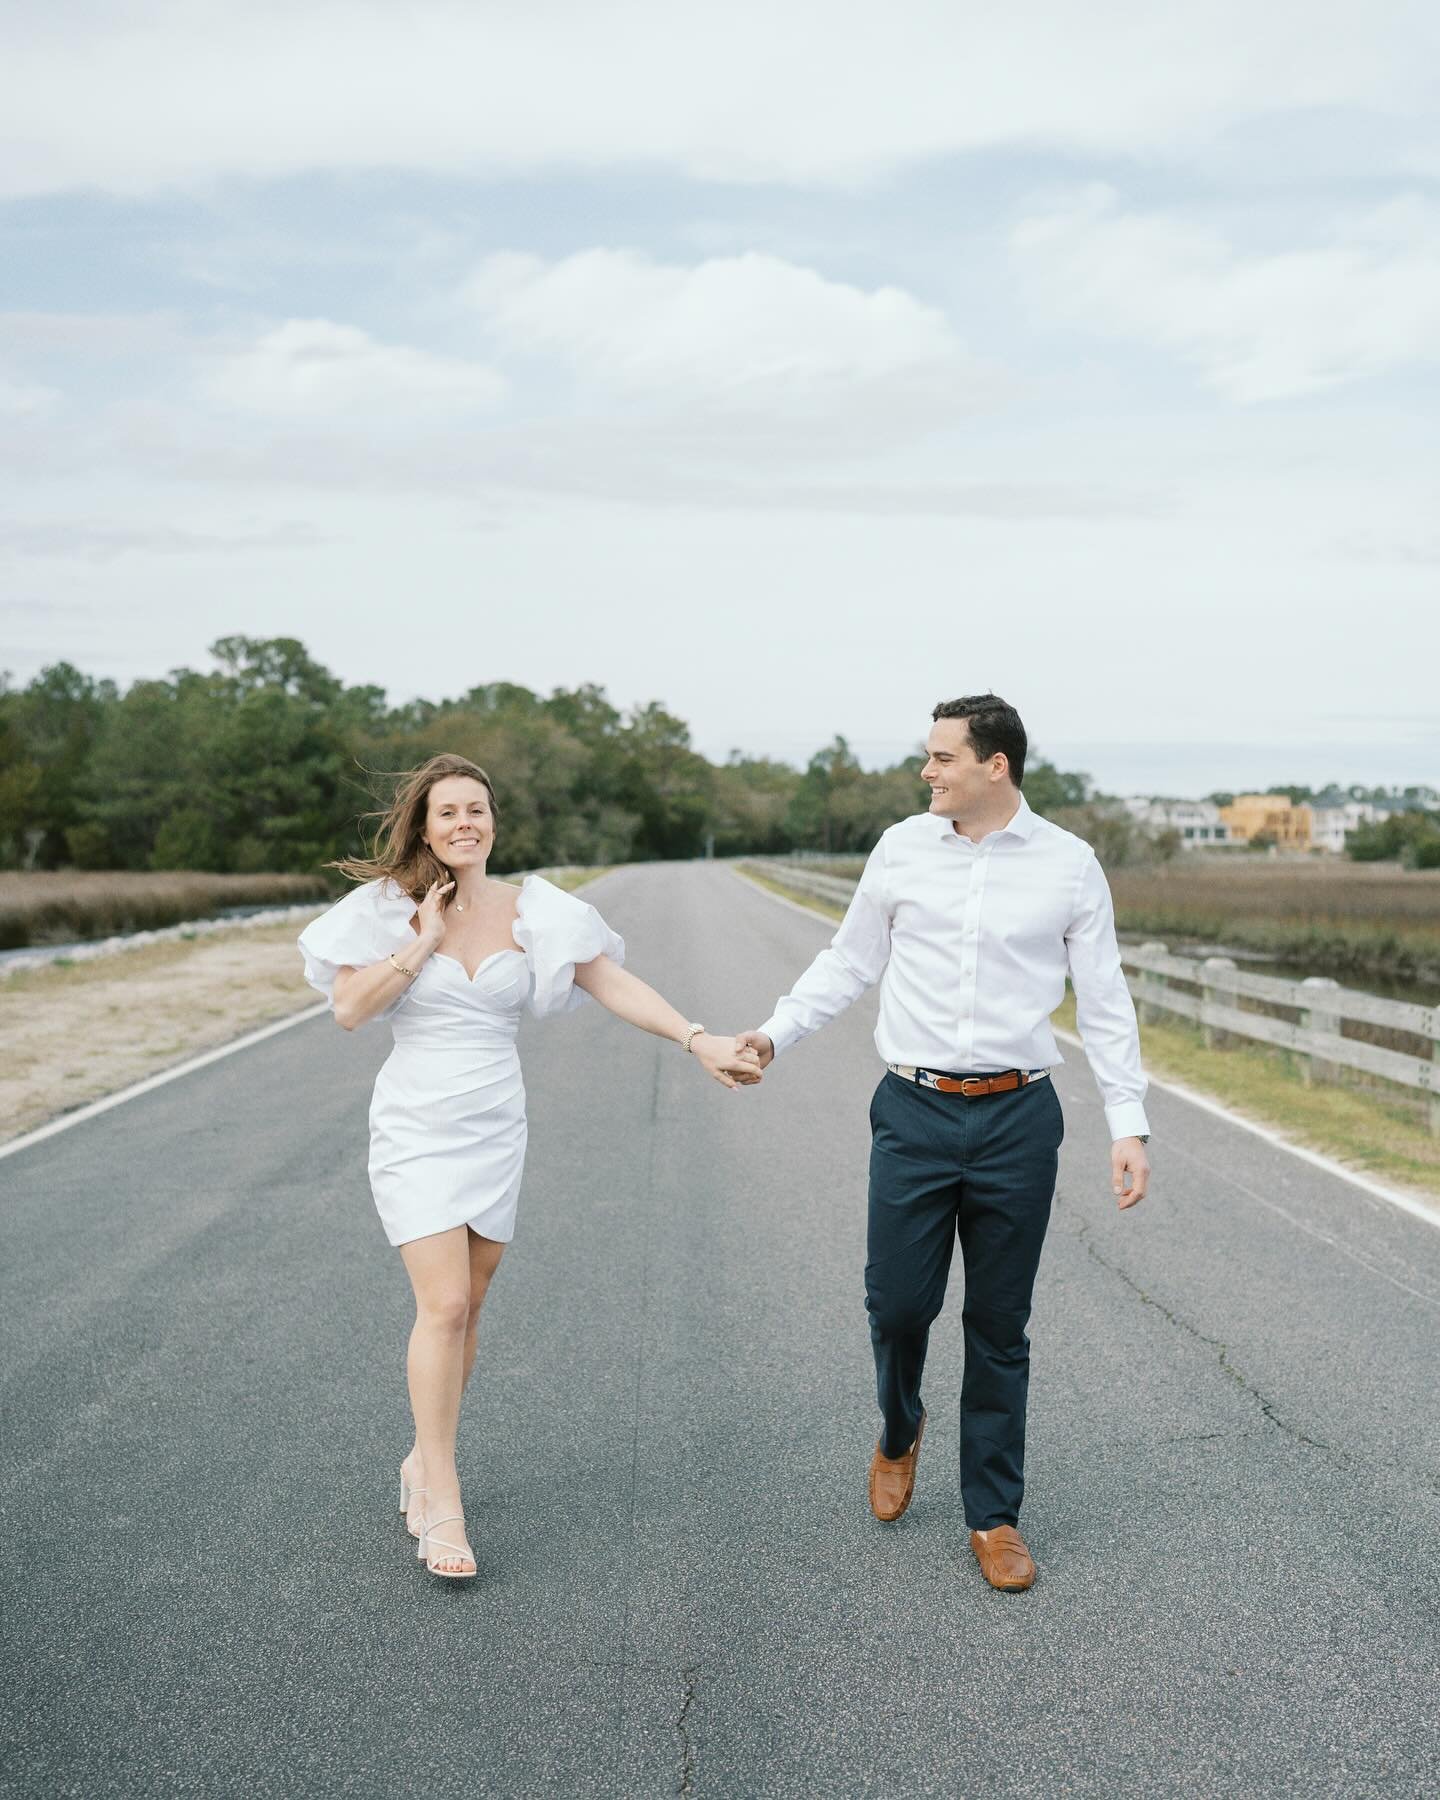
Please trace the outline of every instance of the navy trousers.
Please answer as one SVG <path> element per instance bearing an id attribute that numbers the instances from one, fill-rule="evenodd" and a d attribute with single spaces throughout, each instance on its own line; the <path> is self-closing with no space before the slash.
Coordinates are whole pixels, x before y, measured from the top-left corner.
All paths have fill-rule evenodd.
<path id="1" fill-rule="evenodd" d="M 1060 1102 L 1050 1079 L 972 1100 L 923 1088 L 887 1072 L 872 1099 L 866 1303 L 875 1358 L 885 1455 L 901 1456 L 915 1440 L 921 1415 L 921 1386 L 930 1326 L 942 1310 L 955 1240 L 959 1240 L 966 1278 L 963 1314 L 965 1357 L 961 1409 L 961 1483 L 967 1526 L 982 1530 L 1017 1522 L 1021 1503 L 1029 1368 L 1028 1322 L 1035 1279 L 1049 1217 L 1064 1126 Z"/>

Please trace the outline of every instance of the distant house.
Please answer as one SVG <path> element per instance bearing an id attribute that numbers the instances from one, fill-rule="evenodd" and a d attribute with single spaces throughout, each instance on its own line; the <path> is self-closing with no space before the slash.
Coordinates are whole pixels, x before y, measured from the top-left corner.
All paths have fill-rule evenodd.
<path id="1" fill-rule="evenodd" d="M 1307 804 L 1293 802 L 1284 795 L 1238 795 L 1233 802 L 1219 811 L 1234 841 L 1248 843 L 1260 839 L 1284 849 L 1309 850 L 1312 840 L 1312 808 Z"/>
<path id="2" fill-rule="evenodd" d="M 1218 806 L 1207 801 L 1156 799 L 1145 797 L 1130 797 L 1123 802 L 1131 817 L 1152 832 L 1176 831 L 1183 848 L 1195 848 L 1230 842 L 1230 832 Z"/>
<path id="3" fill-rule="evenodd" d="M 1311 841 L 1313 846 L 1337 853 L 1343 853 L 1347 835 L 1363 825 L 1377 823 L 1390 816 L 1388 809 L 1383 809 L 1367 802 L 1351 801 L 1336 805 L 1317 805 L 1312 807 Z"/>

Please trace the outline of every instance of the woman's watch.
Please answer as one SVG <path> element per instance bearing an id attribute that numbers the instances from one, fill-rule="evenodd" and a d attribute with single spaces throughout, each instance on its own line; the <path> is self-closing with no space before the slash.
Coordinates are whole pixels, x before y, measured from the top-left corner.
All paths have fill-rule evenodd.
<path id="1" fill-rule="evenodd" d="M 704 1025 L 699 1023 L 692 1023 L 689 1027 L 682 1046 L 685 1051 L 693 1054 L 692 1047 L 693 1040 L 696 1036 L 704 1034 L 706 1029 Z"/>

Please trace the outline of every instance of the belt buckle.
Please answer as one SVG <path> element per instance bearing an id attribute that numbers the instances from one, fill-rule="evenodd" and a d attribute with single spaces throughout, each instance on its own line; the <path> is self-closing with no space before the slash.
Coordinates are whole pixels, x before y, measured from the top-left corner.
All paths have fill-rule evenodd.
<path id="1" fill-rule="evenodd" d="M 981 1095 L 988 1095 L 991 1091 L 990 1080 L 985 1078 L 966 1078 L 957 1084 L 959 1091 L 967 1098 L 977 1097 Z"/>

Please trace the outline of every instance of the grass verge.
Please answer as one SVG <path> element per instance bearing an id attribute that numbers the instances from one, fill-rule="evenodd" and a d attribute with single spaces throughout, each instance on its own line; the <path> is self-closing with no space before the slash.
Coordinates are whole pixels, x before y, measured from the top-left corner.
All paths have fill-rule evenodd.
<path id="1" fill-rule="evenodd" d="M 738 871 L 748 881 L 794 903 L 801 905 L 808 910 L 837 921 L 843 917 L 846 909 L 835 903 L 803 893 L 780 882 L 754 871 L 743 865 L 738 865 Z"/>
<path id="2" fill-rule="evenodd" d="M 1287 1051 L 1235 1040 L 1225 1049 L 1207 1050 L 1198 1029 L 1179 1019 L 1142 1026 L 1142 1049 L 1147 1070 L 1212 1097 L 1238 1115 L 1273 1128 L 1295 1143 L 1326 1155 L 1372 1177 L 1440 1199 L 1440 1140 L 1431 1136 L 1414 1103 L 1369 1089 L 1330 1084 L 1305 1087 L 1297 1058 Z M 745 870 L 746 879 L 825 917 L 843 917 L 843 908 L 798 894 L 780 883 Z M 1076 1031 L 1073 996 L 1069 996 L 1053 1018 L 1058 1028 Z"/>
<path id="3" fill-rule="evenodd" d="M 1304 1086 L 1298 1058 L 1285 1050 L 1235 1039 L 1227 1049 L 1206 1049 L 1198 1028 L 1180 1019 L 1145 1024 L 1140 1030 L 1146 1070 L 1207 1094 L 1239 1115 L 1276 1129 L 1294 1142 L 1327 1155 L 1363 1173 L 1440 1198 L 1440 1140 L 1431 1136 L 1415 1105 L 1370 1089 L 1334 1084 Z M 1060 1028 L 1075 1031 L 1073 995 L 1053 1017 Z"/>

